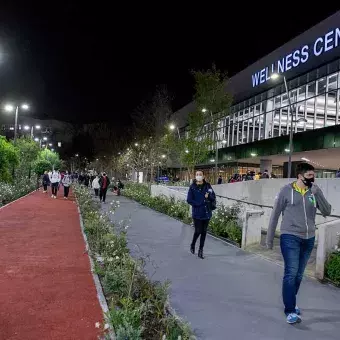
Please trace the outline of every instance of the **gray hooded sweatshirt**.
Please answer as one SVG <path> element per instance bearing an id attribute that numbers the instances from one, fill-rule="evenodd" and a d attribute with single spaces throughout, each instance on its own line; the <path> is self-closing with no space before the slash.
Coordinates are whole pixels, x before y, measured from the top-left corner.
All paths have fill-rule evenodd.
<path id="1" fill-rule="evenodd" d="M 328 203 L 319 187 L 313 184 L 312 188 L 310 189 L 303 195 L 294 189 L 293 182 L 283 187 L 278 195 L 275 199 L 275 202 L 269 223 L 266 242 L 268 247 L 272 248 L 276 229 L 280 215 L 282 212 L 281 234 L 290 234 L 304 239 L 308 239 L 315 236 L 315 218 L 317 209 L 319 209 L 323 216 L 329 216 L 331 213 L 331 205 Z"/>

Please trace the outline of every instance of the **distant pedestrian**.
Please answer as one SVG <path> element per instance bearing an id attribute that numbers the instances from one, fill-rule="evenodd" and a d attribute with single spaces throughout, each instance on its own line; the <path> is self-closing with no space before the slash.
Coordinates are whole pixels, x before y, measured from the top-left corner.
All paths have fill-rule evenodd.
<path id="1" fill-rule="evenodd" d="M 100 179 L 99 178 L 100 190 L 100 202 L 101 202 L 105 203 L 106 199 L 106 195 L 108 188 L 110 184 L 110 181 L 108 177 L 105 172 L 104 172 Z"/>
<path id="2" fill-rule="evenodd" d="M 69 192 L 70 186 L 72 182 L 71 176 L 69 175 L 68 171 L 66 171 L 62 180 L 63 188 L 64 186 L 64 199 L 68 199 Z"/>
<path id="3" fill-rule="evenodd" d="M 47 193 L 47 188 L 50 184 L 50 179 L 47 171 L 45 171 L 42 179 L 43 189 L 43 193 Z"/>
<path id="4" fill-rule="evenodd" d="M 92 184 L 92 189 L 94 190 L 95 196 L 96 197 L 100 196 L 99 195 L 100 184 L 99 183 L 99 177 L 97 176 L 93 179 Z"/>
<path id="5" fill-rule="evenodd" d="M 222 176 L 219 176 L 218 181 L 217 185 L 218 183 L 218 185 L 222 184 L 223 181 Z"/>
<path id="6" fill-rule="evenodd" d="M 52 190 L 52 198 L 57 198 L 57 193 L 59 184 L 61 179 L 60 174 L 57 170 L 53 170 L 50 175 L 50 179 Z"/>
<path id="7" fill-rule="evenodd" d="M 296 170 L 297 176 L 297 181 L 284 186 L 276 197 L 268 228 L 266 244 L 269 249 L 273 249 L 273 243 L 275 232 L 280 215 L 282 214 L 280 244 L 284 262 L 284 272 L 282 292 L 287 323 L 293 324 L 301 321 L 300 310 L 297 306 L 296 299 L 306 266 L 314 246 L 315 240 L 315 219 L 318 208 L 324 217 L 331 215 L 331 207 L 325 198 L 320 188 L 314 184 L 315 173 L 313 166 L 307 163 L 299 163 Z"/>
<path id="8" fill-rule="evenodd" d="M 250 170 L 248 170 L 246 175 L 245 176 L 245 181 L 249 181 L 254 179 L 253 178 L 252 174 Z"/>
<path id="9" fill-rule="evenodd" d="M 336 178 L 340 178 L 340 167 L 336 174 Z"/>
<path id="10" fill-rule="evenodd" d="M 260 178 L 263 179 L 269 179 L 270 177 L 268 171 L 269 170 L 265 170 L 263 174 L 262 174 Z"/>
<path id="11" fill-rule="evenodd" d="M 195 230 L 190 248 L 191 253 L 195 255 L 195 247 L 197 239 L 200 237 L 200 244 L 198 254 L 198 258 L 204 259 L 203 250 L 204 246 L 209 222 L 212 216 L 212 212 L 216 207 L 216 197 L 214 192 L 210 184 L 205 181 L 203 171 L 196 171 L 196 177 L 189 189 L 187 197 L 187 201 L 192 207 L 192 216 L 194 223 Z"/>

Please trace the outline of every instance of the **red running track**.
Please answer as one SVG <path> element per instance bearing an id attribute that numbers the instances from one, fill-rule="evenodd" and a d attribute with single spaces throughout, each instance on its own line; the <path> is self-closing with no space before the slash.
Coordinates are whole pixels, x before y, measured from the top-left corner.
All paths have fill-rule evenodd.
<path id="1" fill-rule="evenodd" d="M 40 191 L 34 193 L 0 209 L 0 340 L 36 340 L 40 339 L 77 340 L 97 339 L 100 330 L 95 327 L 96 322 L 103 322 L 103 314 L 97 298 L 96 289 L 92 277 L 88 255 L 84 254 L 85 244 L 81 232 L 78 211 L 73 197 L 66 201 L 61 198 L 54 199 Z"/>

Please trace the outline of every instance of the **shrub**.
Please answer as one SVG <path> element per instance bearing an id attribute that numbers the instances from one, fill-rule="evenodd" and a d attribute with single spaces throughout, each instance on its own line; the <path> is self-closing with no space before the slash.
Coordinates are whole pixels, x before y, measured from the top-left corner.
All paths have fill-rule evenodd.
<path id="1" fill-rule="evenodd" d="M 127 183 L 126 188 L 123 192 L 124 196 L 131 198 L 144 205 L 155 210 L 180 220 L 188 224 L 192 223 L 189 206 L 186 202 L 177 200 L 173 197 L 169 198 L 163 195 L 154 197 L 150 195 L 148 187 L 143 184 L 131 183 Z M 235 205 L 230 207 L 219 205 L 217 209 L 214 211 L 213 216 L 209 224 L 209 231 L 213 234 L 217 236 L 229 239 L 240 245 L 242 238 L 242 230 L 239 225 L 238 222 L 239 207 Z"/>
<path id="2" fill-rule="evenodd" d="M 340 286 L 340 252 L 336 251 L 338 252 L 331 253 L 328 258 L 325 265 L 325 271 L 326 277 L 332 281 L 332 282 L 338 286 Z"/>
<path id="3" fill-rule="evenodd" d="M 11 202 L 35 190 L 36 188 L 36 182 L 27 178 L 20 178 L 22 179 L 17 179 L 15 185 L 2 182 L 0 182 L 0 206 L 2 206 Z"/>
<path id="4" fill-rule="evenodd" d="M 192 334 L 188 326 L 167 313 L 166 306 L 168 295 L 168 283 L 153 282 L 147 278 L 144 269 L 145 263 L 144 259 L 134 259 L 129 252 L 126 239 L 125 228 L 118 228 L 111 223 L 108 215 L 101 214 L 98 204 L 94 203 L 88 190 L 83 187 L 75 186 L 74 190 L 76 195 L 89 245 L 89 255 L 94 258 L 96 272 L 99 276 L 109 306 L 108 321 L 115 330 L 117 340 L 161 339 L 165 336 L 166 340 L 173 339 L 175 332 L 184 340 L 189 340 Z M 145 196 L 145 188 L 139 188 L 140 199 L 146 204 L 150 204 L 150 195 Z M 117 201 L 111 206 L 109 214 L 113 213 L 119 205 Z"/>

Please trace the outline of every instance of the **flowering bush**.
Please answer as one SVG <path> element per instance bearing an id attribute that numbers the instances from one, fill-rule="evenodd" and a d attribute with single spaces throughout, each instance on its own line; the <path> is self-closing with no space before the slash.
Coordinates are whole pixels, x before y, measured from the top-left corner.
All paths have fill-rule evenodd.
<path id="1" fill-rule="evenodd" d="M 0 183 L 0 206 L 2 206 L 11 202 L 31 192 L 36 189 L 36 182 L 27 178 L 22 178 L 24 179 L 19 179 L 14 183 L 16 184 L 12 184 L 1 182 Z"/>
<path id="2" fill-rule="evenodd" d="M 154 197 L 151 196 L 148 188 L 146 185 L 134 183 L 127 183 L 123 193 L 124 196 L 131 198 L 144 205 L 155 210 L 173 217 L 182 221 L 188 224 L 192 223 L 189 205 L 185 202 L 176 200 L 172 197 L 169 198 L 163 195 Z M 209 224 L 209 231 L 213 234 L 220 237 L 226 238 L 240 245 L 242 238 L 242 230 L 238 223 L 238 216 L 239 210 L 238 206 L 226 207 L 220 204 L 217 209 L 214 211 L 213 216 Z"/>
<path id="3" fill-rule="evenodd" d="M 187 325 L 183 323 L 169 313 L 168 308 L 168 283 L 153 282 L 149 280 L 144 271 L 145 259 L 136 259 L 131 256 L 127 247 L 126 234 L 127 225 L 121 223 L 114 225 L 110 220 L 110 214 L 114 214 L 115 210 L 119 207 L 119 202 L 112 203 L 108 214 L 101 214 L 99 205 L 93 201 L 89 192 L 85 187 L 75 186 L 74 190 L 76 195 L 89 245 L 89 254 L 94 259 L 96 271 L 100 278 L 109 308 L 108 321 L 115 330 L 117 340 L 129 339 L 133 340 L 146 339 L 188 340 L 192 338 L 192 333 Z"/>
<path id="4" fill-rule="evenodd" d="M 325 274 L 328 279 L 332 281 L 335 285 L 340 286 L 340 233 L 337 234 L 338 239 L 338 243 L 335 247 L 334 252 L 331 253 L 328 258 L 325 265 Z"/>
<path id="5" fill-rule="evenodd" d="M 239 208 L 236 206 L 228 207 L 221 205 L 219 205 L 212 217 L 209 227 L 214 234 L 231 240 L 237 243 L 237 244 L 241 244 L 242 236 L 242 230 L 238 224 L 238 220 Z"/>

